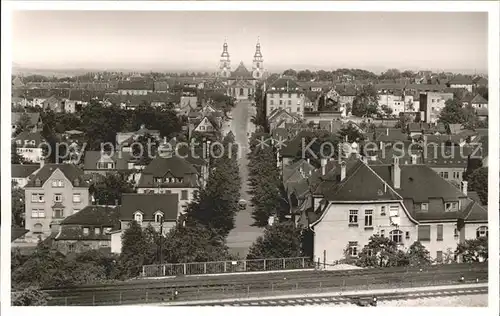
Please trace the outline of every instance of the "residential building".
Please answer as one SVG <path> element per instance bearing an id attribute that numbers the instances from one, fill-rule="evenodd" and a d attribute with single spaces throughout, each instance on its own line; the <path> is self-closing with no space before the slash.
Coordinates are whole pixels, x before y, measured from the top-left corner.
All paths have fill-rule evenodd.
<path id="1" fill-rule="evenodd" d="M 40 169 L 40 165 L 36 164 L 12 164 L 11 167 L 12 182 L 17 187 L 24 188 L 28 182 L 30 176 L 34 174 L 36 171 Z"/>
<path id="2" fill-rule="evenodd" d="M 125 152 L 132 152 L 132 145 L 140 138 L 138 137 L 149 135 L 156 140 L 160 140 L 160 132 L 157 130 L 151 130 L 147 128 L 145 124 L 142 124 L 139 129 L 139 130 L 131 132 L 118 132 L 116 136 L 116 143 L 118 147 L 121 150 Z"/>
<path id="3" fill-rule="evenodd" d="M 474 84 L 473 80 L 462 75 L 457 75 L 446 84 L 451 88 L 461 88 L 465 89 L 469 92 L 473 92 L 472 91 Z"/>
<path id="4" fill-rule="evenodd" d="M 42 146 L 45 142 L 45 140 L 41 134 L 41 132 L 37 132 L 23 131 L 13 139 L 16 145 L 16 152 L 26 160 L 33 163 L 40 163 L 43 158 L 43 146 Z"/>
<path id="5" fill-rule="evenodd" d="M 120 225 L 120 229 L 111 232 L 111 253 L 121 253 L 122 243 L 122 234 L 129 226 L 132 221 L 136 221 L 141 227 L 146 228 L 150 225 L 164 235 L 171 229 L 177 225 L 178 220 L 182 220 L 178 205 L 179 201 L 178 194 L 122 194 L 122 204 L 119 217 Z"/>
<path id="6" fill-rule="evenodd" d="M 266 114 L 268 118 L 272 111 L 277 108 L 280 109 L 284 109 L 288 112 L 300 117 L 304 117 L 305 96 L 304 92 L 296 82 L 296 81 L 288 77 L 282 77 L 273 82 L 266 91 Z"/>
<path id="7" fill-rule="evenodd" d="M 155 81 L 154 84 L 154 91 L 157 93 L 165 93 L 169 91 L 169 83 L 166 81 Z"/>
<path id="8" fill-rule="evenodd" d="M 178 207 L 179 213 L 184 212 L 188 204 L 193 201 L 195 193 L 200 187 L 203 181 L 203 176 L 186 158 L 182 158 L 177 155 L 173 155 L 169 157 L 158 157 L 152 160 L 150 164 L 144 169 L 140 177 L 137 187 L 138 194 L 175 194 L 178 198 Z"/>
<path id="9" fill-rule="evenodd" d="M 59 251 L 64 254 L 86 252 L 84 251 L 95 250 L 111 252 L 111 232 L 120 229 L 120 207 L 112 206 L 107 206 L 89 205 L 74 214 L 67 217 L 60 223 L 59 232 L 54 238 L 53 246 Z"/>
<path id="10" fill-rule="evenodd" d="M 25 228 L 31 231 L 25 236 L 29 241 L 37 243 L 38 238 L 44 239 L 48 237 L 53 233 L 59 232 L 59 225 L 63 219 L 79 211 L 88 205 L 90 200 L 89 191 L 89 182 L 84 179 L 82 170 L 71 164 L 45 164 L 41 168 L 28 182 L 25 187 Z"/>
<path id="11" fill-rule="evenodd" d="M 474 96 L 470 102 L 471 106 L 476 109 L 488 109 L 488 101 L 481 96 L 482 95 L 476 94 L 478 95 Z"/>
<path id="12" fill-rule="evenodd" d="M 401 165 L 395 157 L 393 165 L 376 165 L 370 166 L 360 159 L 350 168 L 343 162 L 338 180 L 329 186 L 322 188 L 322 196 L 315 196 L 313 203 L 315 211 L 309 215 L 310 227 L 314 234 L 313 241 L 314 259 L 320 262 L 331 263 L 344 258 L 357 257 L 372 235 L 386 236 L 397 243 L 399 249 L 406 250 L 417 240 L 425 246 L 432 258 L 439 262 L 450 249 L 455 250 L 458 242 L 487 233 L 487 210 L 467 196 L 467 185 L 460 190 L 439 177 L 436 173 L 427 166 L 414 164 Z"/>
<path id="13" fill-rule="evenodd" d="M 300 118 L 293 114 L 288 112 L 284 109 L 276 108 L 278 109 L 273 109 L 268 118 L 269 126 L 270 124 L 270 129 L 271 131 L 277 128 L 281 128 L 285 127 L 285 124 L 290 123 L 296 123 L 300 121 Z"/>
<path id="14" fill-rule="evenodd" d="M 441 110 L 445 107 L 447 101 L 453 99 L 453 93 L 430 92 L 420 93 L 420 108 L 421 114 L 423 111 L 423 121 L 429 123 L 433 123 L 438 122 Z"/>
<path id="15" fill-rule="evenodd" d="M 64 100 L 61 98 L 54 96 L 50 96 L 49 98 L 45 99 L 42 103 L 42 107 L 44 110 L 48 110 L 52 111 L 56 113 L 62 113 L 65 111 Z"/>
<path id="16" fill-rule="evenodd" d="M 134 160 L 131 152 L 126 152 L 120 151 L 111 153 L 110 151 L 109 153 L 98 151 L 86 151 L 84 157 L 84 174 L 96 174 L 105 175 L 111 172 L 123 172 L 135 169 L 134 164 Z"/>
<path id="17" fill-rule="evenodd" d="M 140 80 L 141 81 L 137 80 L 138 81 L 125 81 L 119 82 L 118 87 L 118 94 L 123 95 L 146 95 L 152 93 L 154 90 L 154 85 L 153 83 Z"/>

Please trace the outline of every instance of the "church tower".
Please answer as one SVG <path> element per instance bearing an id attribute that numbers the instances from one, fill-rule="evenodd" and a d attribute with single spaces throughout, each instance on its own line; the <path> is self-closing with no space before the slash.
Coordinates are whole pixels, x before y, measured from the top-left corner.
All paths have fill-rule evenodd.
<path id="1" fill-rule="evenodd" d="M 256 49 L 253 60 L 252 71 L 252 75 L 255 79 L 259 80 L 263 78 L 264 72 L 263 59 L 261 51 L 260 43 L 259 39 L 257 42 Z"/>
<path id="2" fill-rule="evenodd" d="M 230 77 L 231 73 L 230 57 L 228 51 L 228 46 L 226 40 L 225 41 L 223 45 L 223 52 L 222 52 L 219 64 L 218 77 L 226 78 Z"/>

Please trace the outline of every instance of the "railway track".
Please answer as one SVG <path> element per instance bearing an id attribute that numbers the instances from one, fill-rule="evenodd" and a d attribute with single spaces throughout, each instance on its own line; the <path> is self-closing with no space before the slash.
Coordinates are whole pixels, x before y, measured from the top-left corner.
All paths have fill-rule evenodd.
<path id="1" fill-rule="evenodd" d="M 292 291 L 308 293 L 325 291 L 327 289 L 362 289 L 375 286 L 386 287 L 407 286 L 407 287 L 457 283 L 458 278 L 462 275 L 471 282 L 477 280 L 488 280 L 487 265 L 482 264 L 474 265 L 462 265 L 458 264 L 447 266 L 432 266 L 425 270 L 415 269 L 374 269 L 342 271 L 308 271 L 270 274 L 234 275 L 226 275 L 214 277 L 184 277 L 160 280 L 151 280 L 147 283 L 142 280 L 114 285 L 106 285 L 88 286 L 59 289 L 45 291 L 51 296 L 50 305 L 114 305 L 164 302 L 172 299 L 174 291 L 180 292 L 176 301 L 185 301 L 205 299 L 248 297 L 254 296 L 260 293 L 283 293 Z"/>
<path id="2" fill-rule="evenodd" d="M 369 299 L 373 297 L 373 295 L 368 295 L 351 296 L 328 296 L 314 297 L 292 298 L 260 299 L 240 301 L 219 303 L 219 302 L 199 304 L 181 304 L 178 306 L 264 306 L 301 306 L 324 305 L 356 305 L 356 301 L 361 298 Z M 482 287 L 466 289 L 445 289 L 421 291 L 415 291 L 404 293 L 394 293 L 380 294 L 376 295 L 378 302 L 428 298 L 453 296 L 481 294 L 488 294 L 488 287 L 486 285 Z"/>

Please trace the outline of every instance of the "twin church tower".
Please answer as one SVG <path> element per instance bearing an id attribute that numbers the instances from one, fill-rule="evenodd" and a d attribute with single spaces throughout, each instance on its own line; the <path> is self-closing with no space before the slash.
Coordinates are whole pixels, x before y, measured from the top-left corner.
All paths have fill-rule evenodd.
<path id="1" fill-rule="evenodd" d="M 230 56 L 228 50 L 228 45 L 226 40 L 223 45 L 223 50 L 221 56 L 217 73 L 217 77 L 229 79 L 230 78 L 240 78 L 248 80 L 248 74 L 249 72 L 241 61 L 239 65 L 233 72 L 231 69 L 231 63 Z M 258 39 L 256 46 L 255 54 L 253 58 L 252 67 L 251 78 L 255 80 L 259 80 L 263 79 L 265 72 L 263 64 L 263 57 L 261 51 L 261 47 Z"/>

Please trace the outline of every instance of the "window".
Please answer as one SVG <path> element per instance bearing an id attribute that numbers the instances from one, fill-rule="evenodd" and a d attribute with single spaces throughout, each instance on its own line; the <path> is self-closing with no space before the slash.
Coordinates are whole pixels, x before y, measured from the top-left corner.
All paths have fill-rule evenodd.
<path id="1" fill-rule="evenodd" d="M 159 211 L 157 211 L 154 216 L 155 216 L 155 222 L 159 223 L 162 222 L 163 216 L 164 216 L 163 212 Z"/>
<path id="2" fill-rule="evenodd" d="M 288 98 L 292 98 L 292 93 L 288 93 Z M 290 101 L 289 101 L 290 103 L 292 102 Z"/>
<path id="3" fill-rule="evenodd" d="M 400 243 L 402 243 L 402 235 L 403 237 L 402 231 L 398 230 L 394 230 L 389 233 L 389 238 L 393 241 L 399 244 Z"/>
<path id="4" fill-rule="evenodd" d="M 442 263 L 443 261 L 443 252 L 441 251 L 437 251 L 436 254 L 436 260 L 438 263 Z"/>
<path id="5" fill-rule="evenodd" d="M 106 233 L 110 233 L 112 229 L 111 227 L 107 227 L 105 228 L 104 229 L 105 234 Z"/>
<path id="6" fill-rule="evenodd" d="M 444 172 L 444 178 L 447 179 L 448 179 L 448 172 Z"/>
<path id="7" fill-rule="evenodd" d="M 61 218 L 65 217 L 63 215 L 63 210 L 61 209 L 54 209 L 53 212 L 54 215 L 52 216 L 55 218 Z"/>
<path id="8" fill-rule="evenodd" d="M 442 224 L 438 224 L 437 227 L 437 241 L 442 241 L 443 239 L 443 226 Z"/>
<path id="9" fill-rule="evenodd" d="M 357 242 L 349 242 L 349 256 L 353 257 L 357 257 L 358 255 Z"/>
<path id="10" fill-rule="evenodd" d="M 43 232 L 43 228 L 42 224 L 38 223 L 33 226 L 33 233 L 36 234 L 42 234 Z"/>
<path id="11" fill-rule="evenodd" d="M 64 187 L 64 183 L 63 180 L 52 180 L 52 187 Z"/>
<path id="12" fill-rule="evenodd" d="M 410 239 L 410 232 L 408 231 L 406 232 L 405 233 L 405 239 Z"/>
<path id="13" fill-rule="evenodd" d="M 424 211 L 428 211 L 428 203 L 421 203 L 421 210 Z"/>
<path id="14" fill-rule="evenodd" d="M 33 192 L 31 201 L 37 203 L 41 203 L 45 202 L 44 199 L 44 194 L 42 193 L 34 193 Z"/>
<path id="15" fill-rule="evenodd" d="M 88 227 L 84 227 L 83 229 L 83 233 L 85 236 L 89 235 L 89 228 Z"/>
<path id="16" fill-rule="evenodd" d="M 45 210 L 43 209 L 32 209 L 32 212 L 31 217 L 34 218 L 45 218 Z"/>
<path id="17" fill-rule="evenodd" d="M 94 234 L 96 235 L 100 235 L 101 233 L 101 229 L 99 227 L 95 227 L 94 230 Z"/>
<path id="18" fill-rule="evenodd" d="M 188 190 L 182 190 L 181 193 L 181 199 L 184 200 L 188 200 Z"/>
<path id="19" fill-rule="evenodd" d="M 63 199 L 62 194 L 55 194 L 54 197 L 54 201 L 57 202 L 62 202 Z"/>
<path id="20" fill-rule="evenodd" d="M 290 105 L 292 104 L 292 101 L 290 100 L 288 100 L 287 104 Z"/>
<path id="21" fill-rule="evenodd" d="M 142 213 L 138 212 L 137 211 L 134 215 L 134 220 L 138 223 L 142 223 L 143 217 Z"/>
<path id="22" fill-rule="evenodd" d="M 81 210 L 79 209 L 73 209 L 73 214 L 75 214 L 79 212 Z"/>
<path id="23" fill-rule="evenodd" d="M 296 112 L 299 113 L 300 113 L 300 107 L 297 107 Z"/>
<path id="24" fill-rule="evenodd" d="M 279 100 L 279 105 L 283 105 L 283 100 Z"/>
<path id="25" fill-rule="evenodd" d="M 75 250 L 75 245 L 73 244 L 69 244 L 68 247 L 68 252 L 74 252 Z"/>
<path id="26" fill-rule="evenodd" d="M 365 210 L 365 227 L 372 227 L 373 211 L 374 210 Z"/>
<path id="27" fill-rule="evenodd" d="M 297 105 L 301 105 L 301 101 L 299 99 L 297 102 Z"/>
<path id="28" fill-rule="evenodd" d="M 488 235 L 488 227 L 486 226 L 482 226 L 478 228 L 476 232 L 476 238 L 486 237 L 487 239 Z"/>
<path id="29" fill-rule="evenodd" d="M 458 203 L 456 202 L 448 202 L 444 204 L 444 211 L 447 212 L 456 212 L 458 208 Z"/>
<path id="30" fill-rule="evenodd" d="M 356 225 L 358 224 L 358 210 L 350 210 L 349 213 L 349 224 Z"/>
<path id="31" fill-rule="evenodd" d="M 381 210 L 380 214 L 381 216 L 385 216 L 386 214 L 386 207 L 385 206 L 381 206 Z"/>
<path id="32" fill-rule="evenodd" d="M 383 237 L 385 237 L 385 230 L 381 230 L 380 232 L 380 236 Z"/>
<path id="33" fill-rule="evenodd" d="M 274 105 L 274 100 L 270 100 L 270 105 Z M 271 109 L 272 111 L 272 108 Z"/>
<path id="34" fill-rule="evenodd" d="M 430 241 L 431 226 L 429 225 L 419 225 L 418 228 L 418 240 L 421 241 Z"/>
<path id="35" fill-rule="evenodd" d="M 389 215 L 390 217 L 394 217 L 399 216 L 399 206 L 390 206 L 389 211 L 390 214 Z"/>
<path id="36" fill-rule="evenodd" d="M 73 196 L 73 203 L 80 203 L 81 201 L 81 194 L 79 193 L 74 193 Z"/>
<path id="37" fill-rule="evenodd" d="M 279 93 L 279 98 L 282 98 L 283 97 L 283 93 Z M 280 99 L 280 105 L 282 101 Z"/>
<path id="38" fill-rule="evenodd" d="M 455 239 L 459 237 L 459 233 L 457 228 L 455 226 L 454 231 L 454 237 Z"/>

